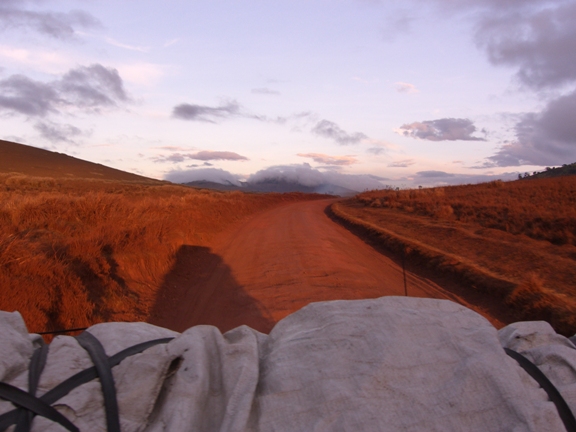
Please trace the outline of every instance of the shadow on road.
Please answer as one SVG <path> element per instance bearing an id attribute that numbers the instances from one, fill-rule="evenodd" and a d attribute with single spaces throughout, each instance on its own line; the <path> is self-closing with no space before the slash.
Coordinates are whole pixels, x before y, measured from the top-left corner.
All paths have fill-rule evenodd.
<path id="1" fill-rule="evenodd" d="M 260 303 L 245 292 L 242 286 L 237 283 L 229 268 L 218 255 L 212 253 L 210 248 L 183 244 L 177 252 L 174 266 L 165 276 L 149 318 L 149 323 L 181 332 L 194 325 L 214 325 L 224 332 L 244 324 L 264 333 L 269 333 L 275 323 Z"/>

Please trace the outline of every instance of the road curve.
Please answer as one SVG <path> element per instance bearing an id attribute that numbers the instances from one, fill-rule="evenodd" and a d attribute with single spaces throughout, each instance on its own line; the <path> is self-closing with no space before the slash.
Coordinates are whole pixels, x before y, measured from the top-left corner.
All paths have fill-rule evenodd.
<path id="1" fill-rule="evenodd" d="M 333 200 L 319 200 L 285 204 L 256 215 L 242 224 L 220 234 L 209 248 L 192 246 L 184 247 L 179 251 L 176 265 L 166 278 L 151 316 L 150 323 L 180 331 L 197 324 L 212 324 L 224 331 L 245 324 L 266 333 L 282 318 L 313 301 L 373 298 L 390 295 L 404 295 L 404 277 L 402 268 L 389 258 L 379 253 L 356 236 L 330 219 L 325 213 L 325 209 Z M 446 298 L 466 303 L 433 282 L 408 272 L 406 276 L 408 295 L 417 297 Z"/>

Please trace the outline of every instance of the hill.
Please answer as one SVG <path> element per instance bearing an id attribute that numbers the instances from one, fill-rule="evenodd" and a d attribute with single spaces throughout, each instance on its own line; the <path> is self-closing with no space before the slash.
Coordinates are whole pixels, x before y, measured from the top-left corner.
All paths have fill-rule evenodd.
<path id="1" fill-rule="evenodd" d="M 532 179 L 549 178 L 567 176 L 571 176 L 576 175 L 576 162 L 571 164 L 565 164 L 560 167 L 546 167 L 545 171 L 539 172 L 534 172 L 531 176 L 528 172 L 523 175 L 519 175 L 519 179 Z"/>
<path id="2" fill-rule="evenodd" d="M 207 246 L 216 234 L 253 214 L 284 203 L 319 198 L 318 195 L 290 194 L 245 194 L 237 191 L 227 192 L 200 190 L 151 179 L 57 153 L 7 141 L 0 141 L 0 310 L 19 311 L 32 332 L 85 327 L 102 321 L 146 321 L 158 297 L 164 295 L 165 279 L 181 254 Z"/>
<path id="3" fill-rule="evenodd" d="M 58 179 L 92 179 L 159 184 L 161 181 L 130 173 L 72 157 L 65 154 L 7 141 L 0 140 L 0 173 L 16 173 L 33 177 L 48 177 Z"/>
<path id="4" fill-rule="evenodd" d="M 414 190 L 383 190 L 366 192 L 332 207 L 336 216 L 358 229 L 386 249 L 416 261 L 425 262 L 435 273 L 444 274 L 464 282 L 481 296 L 490 296 L 516 310 L 520 320 L 546 320 L 562 333 L 572 335 L 576 330 L 576 295 L 574 282 L 576 278 L 576 176 L 505 182 L 499 181 L 475 185 L 466 185 Z"/>

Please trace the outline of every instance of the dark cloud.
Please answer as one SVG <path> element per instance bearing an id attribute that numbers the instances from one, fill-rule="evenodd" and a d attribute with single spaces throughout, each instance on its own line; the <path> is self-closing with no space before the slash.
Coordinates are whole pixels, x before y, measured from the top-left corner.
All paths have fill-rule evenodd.
<path id="1" fill-rule="evenodd" d="M 249 112 L 237 102 L 233 100 L 214 107 L 186 103 L 175 106 L 172 111 L 172 117 L 179 119 L 191 121 L 198 121 L 214 123 L 222 119 L 232 118 L 236 117 L 252 119 L 265 122 L 281 124 L 286 122 L 287 118 L 282 117 L 270 118 L 263 115 L 253 114 Z"/>
<path id="2" fill-rule="evenodd" d="M 69 103 L 76 106 L 93 108 L 98 107 L 115 106 L 118 101 L 127 101 L 128 98 L 123 86 L 123 82 L 117 70 L 111 68 L 107 68 L 99 64 L 94 64 L 90 66 L 84 66 L 73 69 L 66 73 L 57 85 L 61 93 L 66 95 Z"/>
<path id="3" fill-rule="evenodd" d="M 175 153 L 167 156 L 163 155 L 152 158 L 154 162 L 162 163 L 167 162 L 177 163 L 185 161 L 187 158 L 187 156 L 180 153 Z"/>
<path id="4" fill-rule="evenodd" d="M 280 92 L 278 91 L 267 88 L 256 88 L 251 90 L 251 93 L 255 94 L 272 95 L 280 95 Z"/>
<path id="5" fill-rule="evenodd" d="M 565 163 L 570 163 L 576 160 L 576 91 L 550 101 L 541 113 L 528 113 L 516 124 L 516 140 L 505 144 L 492 156 L 487 158 L 486 162 L 480 168 L 489 166 L 552 165 L 559 165 Z"/>
<path id="6" fill-rule="evenodd" d="M 207 167 L 209 167 L 214 166 L 214 165 L 208 162 L 204 162 L 203 164 L 199 165 L 197 164 L 187 165 L 188 168 L 194 168 L 202 166 Z"/>
<path id="7" fill-rule="evenodd" d="M 517 67 L 517 78 L 524 84 L 534 89 L 551 88 L 576 81 L 576 8 L 576 3 L 560 1 L 544 2 L 515 1 L 517 2 L 485 2 L 491 9 L 485 13 L 479 21 L 476 33 L 477 44 L 487 52 L 489 60 L 496 65 Z M 514 3 L 514 7 L 507 9 L 501 6 L 506 3 Z"/>
<path id="8" fill-rule="evenodd" d="M 23 8 L 26 2 L 25 0 L 13 1 L 2 0 L 0 3 L 0 28 L 4 29 L 17 28 L 28 28 L 38 32 L 44 35 L 59 39 L 70 39 L 75 37 L 75 27 L 87 28 L 100 27 L 101 25 L 97 19 L 85 12 L 76 10 L 65 13 L 58 13 L 42 11 L 33 11 Z"/>
<path id="9" fill-rule="evenodd" d="M 165 175 L 165 179 L 175 183 L 185 183 L 195 181 L 209 181 L 224 184 L 231 184 L 241 186 L 240 182 L 241 176 L 229 172 L 222 169 L 212 168 L 199 168 L 201 169 L 177 170 L 171 171 Z"/>
<path id="10" fill-rule="evenodd" d="M 311 129 L 312 133 L 321 136 L 332 139 L 341 145 L 356 144 L 363 140 L 368 138 L 366 135 L 360 132 L 348 133 L 340 128 L 337 124 L 327 120 L 321 120 Z"/>
<path id="11" fill-rule="evenodd" d="M 448 173 L 441 171 L 430 170 L 426 171 L 421 171 L 416 173 L 417 176 L 423 178 L 441 178 L 454 177 L 454 174 Z"/>
<path id="12" fill-rule="evenodd" d="M 33 126 L 40 134 L 44 138 L 53 143 L 64 142 L 74 144 L 75 142 L 73 138 L 84 135 L 84 133 L 81 129 L 69 124 L 62 125 L 50 122 L 38 122 Z"/>
<path id="13" fill-rule="evenodd" d="M 444 118 L 430 121 L 417 122 L 403 125 L 400 128 L 404 136 L 435 141 L 455 140 L 478 141 L 484 141 L 486 139 L 472 136 L 476 129 L 472 121 L 468 119 L 450 118 Z"/>
<path id="14" fill-rule="evenodd" d="M 257 172 L 248 178 L 248 182 L 255 183 L 267 181 L 279 181 L 295 183 L 305 186 L 313 187 L 327 184 L 331 184 L 356 191 L 362 191 L 368 189 L 375 189 L 383 187 L 381 180 L 386 180 L 380 177 L 368 175 L 356 175 L 344 174 L 333 171 L 322 172 L 317 169 L 311 167 L 307 162 L 303 164 L 285 165 L 273 166 Z"/>
<path id="15" fill-rule="evenodd" d="M 176 153 L 166 156 L 158 156 L 152 159 L 156 162 L 171 162 L 175 163 L 182 162 L 186 160 L 196 160 L 207 161 L 216 160 L 239 161 L 249 160 L 249 159 L 234 152 L 224 151 L 201 151 L 194 153 Z"/>
<path id="16" fill-rule="evenodd" d="M 345 166 L 354 164 L 359 161 L 353 156 L 348 155 L 346 156 L 332 156 L 324 154 L 316 153 L 308 153 L 304 154 L 300 153 L 296 156 L 307 158 L 312 158 L 315 162 L 335 166 Z"/>
<path id="17" fill-rule="evenodd" d="M 13 75 L 0 81 L 0 110 L 32 116 L 43 117 L 50 113 L 56 113 L 62 108 L 69 106 L 96 111 L 100 108 L 116 106 L 120 102 L 125 102 L 129 100 L 123 87 L 123 82 L 116 69 L 108 68 L 98 64 L 71 69 L 59 80 L 45 83 L 33 80 L 23 75 Z"/>
<path id="18" fill-rule="evenodd" d="M 565 88 L 576 83 L 576 2 L 569 0 L 436 0 L 440 6 L 467 12 L 473 11 L 476 22 L 475 39 L 478 46 L 487 53 L 488 58 L 492 64 L 514 68 L 519 82 L 526 88 L 546 94 L 565 94 L 552 98 L 541 112 L 524 114 L 514 127 L 515 139 L 505 142 L 496 153 L 476 168 L 496 166 L 547 165 L 556 165 L 576 160 L 576 95 L 574 91 L 567 94 Z"/>
<path id="19" fill-rule="evenodd" d="M 174 107 L 172 113 L 173 117 L 184 120 L 209 122 L 214 123 L 217 119 L 228 118 L 240 115 L 241 114 L 240 106 L 236 101 L 232 101 L 217 107 L 213 107 L 198 105 L 184 103 Z"/>
<path id="20" fill-rule="evenodd" d="M 50 112 L 57 112 L 56 107 L 62 99 L 56 90 L 52 85 L 33 80 L 23 75 L 13 75 L 0 81 L 0 109 L 11 112 L 16 112 L 31 116 L 44 116 Z"/>

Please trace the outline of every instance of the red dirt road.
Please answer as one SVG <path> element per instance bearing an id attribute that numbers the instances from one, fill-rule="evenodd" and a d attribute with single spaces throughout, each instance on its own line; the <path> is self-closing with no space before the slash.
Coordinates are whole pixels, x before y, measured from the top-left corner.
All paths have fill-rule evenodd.
<path id="1" fill-rule="evenodd" d="M 325 300 L 374 298 L 387 295 L 404 295 L 404 280 L 401 266 L 375 250 L 353 234 L 330 219 L 323 211 L 333 200 L 320 200 L 286 204 L 261 213 L 223 233 L 213 243 L 212 248 L 185 246 L 179 251 L 176 264 L 166 278 L 150 320 L 154 324 L 180 331 L 197 324 L 212 324 L 224 331 L 245 324 L 266 333 L 281 319 L 311 302 Z M 431 281 L 407 272 L 408 295 L 418 297 L 447 298 L 471 306 Z"/>

